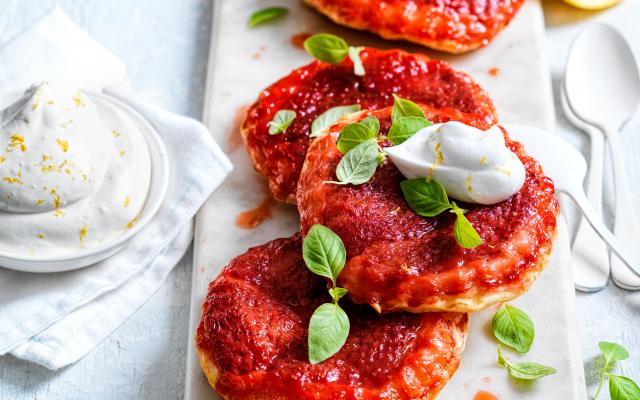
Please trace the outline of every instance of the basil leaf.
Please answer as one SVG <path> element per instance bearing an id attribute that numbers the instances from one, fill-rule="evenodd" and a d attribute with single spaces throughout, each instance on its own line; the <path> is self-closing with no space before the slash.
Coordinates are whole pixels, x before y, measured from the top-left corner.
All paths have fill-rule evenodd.
<path id="1" fill-rule="evenodd" d="M 254 27 L 274 20 L 283 17 L 289 13 L 288 9 L 281 7 L 269 7 L 257 11 L 252 14 L 249 18 L 248 23 L 250 27 Z"/>
<path id="2" fill-rule="evenodd" d="M 292 122 L 296 116 L 295 112 L 291 110 L 283 110 L 278 111 L 275 115 L 271 122 L 269 122 L 269 135 L 275 135 L 280 134 L 285 132 Z"/>
<path id="3" fill-rule="evenodd" d="M 632 380 L 626 377 L 610 374 L 609 375 L 609 388 L 610 396 L 611 400 L 636 400 L 640 399 L 640 387 Z"/>
<path id="4" fill-rule="evenodd" d="M 396 122 L 394 122 L 390 129 L 389 133 L 387 137 L 394 145 L 399 145 L 408 139 L 420 130 L 434 124 L 430 121 L 420 117 L 409 116 L 409 117 L 399 117 Z"/>
<path id="5" fill-rule="evenodd" d="M 342 62 L 347 56 L 349 49 L 347 42 L 343 39 L 335 35 L 325 33 L 321 33 L 312 36 L 303 42 L 303 46 L 310 55 L 317 59 L 328 63 L 335 64 Z"/>
<path id="6" fill-rule="evenodd" d="M 363 125 L 369 129 L 372 133 L 374 138 L 375 137 L 376 137 L 378 133 L 380 128 L 380 124 L 378 118 L 374 116 L 369 116 L 358 123 L 362 125 Z"/>
<path id="7" fill-rule="evenodd" d="M 452 210 L 456 215 L 456 220 L 454 223 L 454 237 L 457 243 L 462 247 L 468 249 L 474 248 L 482 244 L 483 242 L 481 238 L 473 226 L 464 215 L 465 210 L 458 208 L 454 201 L 452 204 Z"/>
<path id="8" fill-rule="evenodd" d="M 352 104 L 354 105 L 339 106 L 331 108 L 319 115 L 312 123 L 310 137 L 317 137 L 325 129 L 333 125 L 344 116 L 360 110 L 360 104 Z"/>
<path id="9" fill-rule="evenodd" d="M 344 267 L 346 260 L 346 253 L 344 245 L 340 237 L 330 229 L 320 224 L 315 224 L 308 232 L 303 242 L 303 258 L 308 269 L 315 274 L 331 279 L 334 285 L 338 276 Z"/>
<path id="10" fill-rule="evenodd" d="M 392 123 L 396 123 L 400 118 L 405 117 L 417 117 L 421 118 L 426 119 L 426 116 L 423 110 L 415 103 L 409 100 L 403 99 L 394 94 L 394 102 L 392 112 Z"/>
<path id="11" fill-rule="evenodd" d="M 339 287 L 329 288 L 329 293 L 332 298 L 333 298 L 335 302 L 338 302 L 341 298 L 345 296 L 347 292 L 347 289 Z"/>
<path id="12" fill-rule="evenodd" d="M 444 211 L 451 208 L 446 192 L 443 186 L 433 179 L 429 181 L 423 178 L 415 178 L 401 182 L 401 189 L 407 202 L 414 212 L 422 216 L 429 217 L 437 216 Z"/>
<path id="13" fill-rule="evenodd" d="M 613 362 L 625 360 L 629 357 L 629 353 L 625 348 L 618 344 L 609 342 L 601 341 L 598 345 L 602 353 L 602 356 L 604 360 L 605 372 L 608 370 L 608 366 Z"/>
<path id="14" fill-rule="evenodd" d="M 534 326 L 532 321 L 528 315 L 523 311 L 513 306 L 507 304 L 503 304 L 494 315 L 492 321 L 492 327 L 493 333 L 497 340 L 506 345 L 512 347 L 521 353 L 525 353 L 529 351 L 533 342 L 535 335 Z"/>
<path id="15" fill-rule="evenodd" d="M 550 375 L 554 374 L 557 372 L 554 368 L 533 362 L 525 362 L 511 363 L 503 357 L 500 347 L 498 345 L 498 362 L 501 367 L 506 367 L 510 375 L 515 378 L 523 380 L 535 380 Z"/>
<path id="16" fill-rule="evenodd" d="M 360 144 L 353 148 L 344 155 L 340 161 L 336 169 L 336 174 L 339 181 L 344 184 L 349 184 L 358 185 L 367 182 L 374 174 L 378 165 L 378 146 L 374 138 Z"/>
<path id="17" fill-rule="evenodd" d="M 348 51 L 348 55 L 354 65 L 354 74 L 358 76 L 365 76 L 365 70 L 362 61 L 360 57 L 360 53 L 365 47 L 349 47 Z"/>
<path id="18" fill-rule="evenodd" d="M 375 138 L 375 135 L 364 125 L 357 123 L 352 123 L 345 126 L 341 131 L 336 146 L 344 155 L 353 148 L 362 143 Z"/>
<path id="19" fill-rule="evenodd" d="M 308 340 L 308 353 L 310 364 L 316 364 L 326 360 L 337 353 L 345 343 L 349 333 L 350 325 L 347 315 L 337 304 L 329 303 L 325 303 L 318 307 L 311 317 L 309 325 Z"/>

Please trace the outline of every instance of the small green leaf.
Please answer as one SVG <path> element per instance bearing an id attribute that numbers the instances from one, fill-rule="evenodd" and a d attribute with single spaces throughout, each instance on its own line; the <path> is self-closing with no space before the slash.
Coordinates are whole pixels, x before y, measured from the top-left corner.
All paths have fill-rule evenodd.
<path id="1" fill-rule="evenodd" d="M 343 39 L 335 35 L 325 33 L 321 33 L 312 36 L 306 40 L 303 45 L 306 51 L 312 56 L 317 59 L 328 63 L 335 64 L 342 62 L 347 56 L 349 49 L 347 42 Z"/>
<path id="2" fill-rule="evenodd" d="M 254 27 L 277 19 L 283 17 L 289 13 L 288 9 L 281 7 L 269 7 L 257 11 L 252 14 L 251 15 L 248 21 L 249 27 Z"/>
<path id="3" fill-rule="evenodd" d="M 456 220 L 454 223 L 454 237 L 457 243 L 462 247 L 468 249 L 474 248 L 482 244 L 483 242 L 481 238 L 473 226 L 469 221 L 464 214 L 465 210 L 458 208 L 454 201 L 452 204 L 452 210 L 456 215 Z"/>
<path id="4" fill-rule="evenodd" d="M 529 351 L 533 342 L 535 336 L 534 325 L 529 316 L 523 311 L 513 306 L 507 304 L 503 304 L 494 315 L 492 321 L 492 328 L 494 336 L 502 343 L 515 349 L 521 353 L 525 353 Z"/>
<path id="5" fill-rule="evenodd" d="M 533 362 L 526 362 L 512 363 L 503 357 L 500 346 L 498 344 L 498 363 L 502 368 L 506 367 L 510 375 L 516 379 L 527 380 L 535 380 L 550 375 L 554 374 L 557 372 L 554 368 Z"/>
<path id="6" fill-rule="evenodd" d="M 269 124 L 269 135 L 275 135 L 280 134 L 285 132 L 292 122 L 296 116 L 295 112 L 291 110 L 286 110 L 284 109 L 277 112 L 272 120 Z"/>
<path id="7" fill-rule="evenodd" d="M 360 53 L 365 47 L 349 47 L 348 51 L 348 55 L 354 65 L 354 74 L 358 76 L 365 76 L 365 70 L 362 61 L 360 57 Z"/>
<path id="8" fill-rule="evenodd" d="M 309 231 L 303 241 L 303 258 L 308 269 L 315 274 L 331 279 L 334 285 L 338 276 L 344 267 L 346 260 L 346 253 L 344 245 L 340 237 L 330 229 L 320 224 L 315 224 Z"/>
<path id="9" fill-rule="evenodd" d="M 437 216 L 451 207 L 445 190 L 443 186 L 433 179 L 428 181 L 422 177 L 401 182 L 401 188 L 407 202 L 414 212 L 422 216 L 429 217 Z"/>
<path id="10" fill-rule="evenodd" d="M 380 128 L 380 124 L 378 118 L 374 116 L 368 116 L 359 122 L 359 124 L 363 125 L 369 129 L 372 133 L 374 138 L 375 137 L 376 137 L 378 133 Z"/>
<path id="11" fill-rule="evenodd" d="M 336 175 L 341 184 L 349 184 L 358 185 L 369 181 L 374 174 L 378 165 L 378 146 L 375 139 L 371 139 L 354 147 L 343 156 L 336 169 Z"/>
<path id="12" fill-rule="evenodd" d="M 375 136 L 368 127 L 359 123 L 353 123 L 346 125 L 341 131 L 337 143 L 337 147 L 344 155 L 353 148 L 362 143 L 375 138 Z"/>
<path id="13" fill-rule="evenodd" d="M 405 117 L 418 117 L 426 120 L 426 116 L 423 110 L 415 103 L 409 100 L 403 99 L 394 94 L 394 102 L 392 112 L 392 123 L 396 123 L 400 118 Z"/>
<path id="14" fill-rule="evenodd" d="M 326 360 L 337 353 L 345 343 L 349 333 L 350 325 L 348 317 L 339 305 L 331 303 L 325 303 L 318 307 L 311 317 L 309 325 L 308 340 L 308 353 L 310 364 L 316 364 Z"/>
<path id="15" fill-rule="evenodd" d="M 620 361 L 628 359 L 629 355 L 628 351 L 622 346 L 618 344 L 610 342 L 601 341 L 598 345 L 602 353 L 602 356 L 604 360 L 604 364 L 607 370 L 612 362 Z"/>
<path id="16" fill-rule="evenodd" d="M 610 396 L 611 400 L 636 400 L 640 399 L 640 388 L 634 381 L 629 378 L 617 375 L 609 374 L 609 386 Z"/>
<path id="17" fill-rule="evenodd" d="M 394 122 L 389 131 L 387 138 L 395 145 L 399 145 L 408 139 L 420 130 L 434 124 L 424 118 L 411 116 L 409 117 L 400 117 Z"/>
<path id="18" fill-rule="evenodd" d="M 335 302 L 338 302 L 341 298 L 345 296 L 347 292 L 347 289 L 339 287 L 329 288 L 329 293 L 332 298 L 333 298 Z"/>
<path id="19" fill-rule="evenodd" d="M 347 115 L 360 110 L 360 104 L 352 104 L 354 105 L 349 105 L 333 107 L 324 112 L 315 119 L 312 124 L 311 129 L 310 137 L 317 137 L 325 129 L 335 124 L 339 120 L 343 117 Z"/>

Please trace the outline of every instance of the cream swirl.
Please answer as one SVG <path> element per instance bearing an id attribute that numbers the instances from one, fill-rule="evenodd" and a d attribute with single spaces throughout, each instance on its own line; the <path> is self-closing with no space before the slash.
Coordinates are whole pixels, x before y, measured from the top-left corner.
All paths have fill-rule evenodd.
<path id="1" fill-rule="evenodd" d="M 505 144 L 503 133 L 497 125 L 485 131 L 483 131 L 459 122 L 452 122 L 434 124 L 419 131 L 402 144 L 385 149 L 391 160 L 406 178 L 431 177 L 443 185 L 449 196 L 457 200 L 473 203 L 488 205 L 495 204 L 505 200 L 519 191 L 524 182 L 526 171 L 521 161 Z"/>
<path id="2" fill-rule="evenodd" d="M 135 121 L 123 110 L 98 97 L 94 97 L 77 89 L 45 83 L 30 90 L 9 106 L 0 115 L 11 118 L 0 123 L 0 224 L 13 228 L 0 231 L 0 250 L 5 252 L 43 256 L 69 254 L 85 248 L 97 246 L 123 233 L 134 224 L 143 208 L 150 185 L 151 167 L 148 149 L 142 133 Z M 0 101 L 0 108 L 4 108 L 18 97 L 9 95 Z"/>

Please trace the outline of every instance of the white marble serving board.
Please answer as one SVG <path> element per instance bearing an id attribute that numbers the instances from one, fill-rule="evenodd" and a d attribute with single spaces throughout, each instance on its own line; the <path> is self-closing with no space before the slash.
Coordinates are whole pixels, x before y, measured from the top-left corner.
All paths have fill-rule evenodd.
<path id="1" fill-rule="evenodd" d="M 303 32 L 334 32 L 352 44 L 379 47 L 400 47 L 446 59 L 470 75 L 489 92 L 496 104 L 502 122 L 524 123 L 553 131 L 555 123 L 549 72 L 546 57 L 543 19 L 539 0 L 528 0 L 512 23 L 487 47 L 464 56 L 448 56 L 404 43 L 383 41 L 372 35 L 341 28 L 294 0 L 228 0 L 214 2 L 215 6 L 204 120 L 217 141 L 225 148 L 235 167 L 233 173 L 213 195 L 198 214 L 196 224 L 190 328 L 187 363 L 185 400 L 219 399 L 202 374 L 193 343 L 194 333 L 200 318 L 201 304 L 209 283 L 229 260 L 251 247 L 278 237 L 288 237 L 299 229 L 298 214 L 293 206 L 281 204 L 272 206 L 273 217 L 254 229 L 240 229 L 235 224 L 236 215 L 260 204 L 267 194 L 265 180 L 254 172 L 246 152 L 238 143 L 237 120 L 238 110 L 254 101 L 261 90 L 296 67 L 308 63 L 311 59 L 305 52 L 291 45 L 291 36 Z M 471 400 L 479 390 L 489 391 L 501 400 L 514 399 L 575 400 L 586 398 L 583 372 L 575 328 L 574 291 L 568 267 L 569 243 L 567 231 L 562 221 L 551 262 L 529 292 L 513 302 L 530 314 L 536 325 L 536 340 L 530 353 L 521 358 L 509 352 L 508 357 L 536 361 L 555 367 L 559 373 L 531 384 L 522 384 L 511 379 L 496 364 L 496 343 L 490 331 L 491 310 L 472 315 L 470 333 L 460 368 L 438 398 L 444 400 Z M 279 22 L 250 30 L 246 21 L 252 11 L 277 4 L 290 8 L 290 15 Z M 496 77 L 489 73 L 490 68 L 499 68 L 500 74 Z"/>

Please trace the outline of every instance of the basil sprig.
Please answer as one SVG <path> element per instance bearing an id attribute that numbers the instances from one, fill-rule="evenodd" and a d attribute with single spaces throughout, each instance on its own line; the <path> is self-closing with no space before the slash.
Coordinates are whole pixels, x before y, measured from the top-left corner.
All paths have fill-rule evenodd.
<path id="1" fill-rule="evenodd" d="M 554 374 L 557 372 L 554 368 L 533 362 L 511 362 L 503 357 L 500 345 L 498 345 L 498 363 L 501 367 L 506 368 L 511 376 L 517 379 L 526 380 L 535 380 L 550 375 Z"/>
<path id="2" fill-rule="evenodd" d="M 392 120 L 392 124 L 387 137 L 389 141 L 395 145 L 401 144 L 420 130 L 433 124 L 432 122 L 428 120 L 422 108 L 415 103 L 409 100 L 401 98 L 394 94 L 394 102 L 391 116 Z"/>
<path id="3" fill-rule="evenodd" d="M 283 17 L 289 13 L 288 9 L 281 7 L 268 7 L 259 10 L 251 14 L 248 21 L 248 25 L 251 27 L 255 27 L 277 19 Z"/>
<path id="4" fill-rule="evenodd" d="M 343 117 L 349 114 L 356 112 L 360 110 L 360 105 L 358 104 L 339 106 L 331 108 L 319 115 L 312 123 L 310 137 L 315 137 L 319 136 L 322 131 L 327 128 L 333 125 L 337 122 Z"/>
<path id="5" fill-rule="evenodd" d="M 360 53 L 364 47 L 352 47 L 343 39 L 336 35 L 325 33 L 320 33 L 309 37 L 302 45 L 309 54 L 318 60 L 332 64 L 340 64 L 348 55 L 354 66 L 354 74 L 361 76 L 365 75 L 365 70 L 362 61 L 360 57 Z"/>
<path id="6" fill-rule="evenodd" d="M 348 184 L 359 185 L 368 182 L 375 173 L 379 162 L 379 147 L 375 139 L 370 139 L 355 146 L 344 155 L 338 164 L 335 172 L 339 182 L 330 182 L 337 184 Z"/>
<path id="7" fill-rule="evenodd" d="M 494 336 L 502 343 L 515 349 L 521 353 L 525 353 L 529 351 L 534 340 L 535 334 L 533 322 L 525 312 L 513 306 L 507 304 L 503 304 L 494 315 L 492 319 L 492 328 Z"/>
<path id="8" fill-rule="evenodd" d="M 277 112 L 274 117 L 269 123 L 269 135 L 275 135 L 280 134 L 285 132 L 291 124 L 296 116 L 295 111 L 283 109 Z"/>
<path id="9" fill-rule="evenodd" d="M 635 400 L 640 399 L 640 387 L 634 381 L 627 377 L 616 375 L 609 372 L 613 366 L 618 361 L 622 361 L 628 359 L 629 355 L 628 351 L 621 345 L 615 343 L 602 341 L 598 343 L 602 356 L 602 368 L 599 374 L 600 378 L 597 390 L 594 396 L 594 400 L 597 398 L 603 386 L 606 377 L 609 381 L 608 388 L 609 386 L 610 398 L 613 400 Z"/>
<path id="10" fill-rule="evenodd" d="M 315 274 L 331 279 L 332 284 L 329 293 L 334 302 L 323 304 L 316 309 L 310 319 L 308 331 L 308 356 L 311 363 L 316 364 L 326 360 L 337 353 L 345 343 L 349 333 L 350 325 L 348 317 L 344 311 L 339 305 L 339 301 L 348 291 L 336 285 L 336 281 L 346 262 L 346 251 L 342 240 L 330 229 L 317 223 L 309 231 L 303 242 L 303 258 L 308 269 Z"/>
<path id="11" fill-rule="evenodd" d="M 469 249 L 479 246 L 483 241 L 473 226 L 464 215 L 466 210 L 459 208 L 455 202 L 450 202 L 445 189 L 440 183 L 433 179 L 421 178 L 415 178 L 403 181 L 400 185 L 405 199 L 414 212 L 422 216 L 429 217 L 434 217 L 448 210 L 456 215 L 456 220 L 454 224 L 454 237 L 456 241 L 461 247 Z"/>
<path id="12" fill-rule="evenodd" d="M 492 327 L 493 333 L 497 340 L 504 344 L 513 348 L 522 353 L 529 352 L 535 336 L 535 334 L 533 322 L 525 312 L 511 305 L 503 304 L 494 315 L 492 321 Z M 511 362 L 504 358 L 500 344 L 498 344 L 498 365 L 506 369 L 513 378 L 524 380 L 535 380 L 553 374 L 557 372 L 554 368 L 533 362 Z"/>

